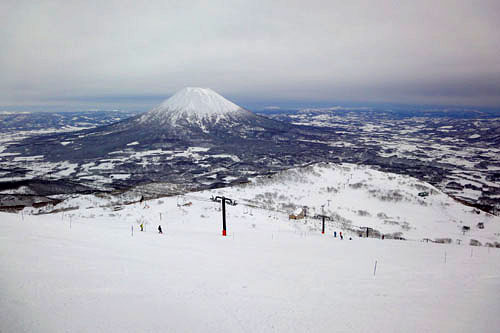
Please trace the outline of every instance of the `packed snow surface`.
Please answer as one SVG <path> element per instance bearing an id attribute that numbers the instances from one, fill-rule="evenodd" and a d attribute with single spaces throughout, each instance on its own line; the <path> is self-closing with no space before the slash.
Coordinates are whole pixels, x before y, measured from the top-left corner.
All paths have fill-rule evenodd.
<path id="1" fill-rule="evenodd" d="M 246 185 L 139 202 L 138 198 L 124 198 L 89 195 L 74 197 L 52 208 L 68 210 L 58 213 L 34 215 L 39 209 L 27 209 L 17 214 L 0 213 L 0 332 L 402 332 L 499 332 L 500 249 L 464 245 L 466 239 L 473 237 L 483 241 L 498 239 L 498 217 L 484 217 L 485 229 L 472 228 L 468 236 L 461 235 L 459 218 L 464 223 L 484 218 L 456 202 L 448 201 L 442 193 L 409 177 L 401 177 L 351 165 L 329 166 L 320 165 L 285 172 L 272 179 L 263 178 Z M 384 231 L 402 230 L 411 239 L 404 241 L 360 237 L 350 229 L 354 225 L 371 225 Z M 337 220 L 329 223 L 326 234 L 321 234 L 320 219 L 289 220 L 288 215 L 303 204 L 310 206 L 310 211 L 334 216 Z M 211 201 L 210 196 L 223 195 L 239 202 L 236 206 L 226 205 L 228 237 L 221 236 L 221 204 Z M 446 245 L 422 242 L 418 237 L 435 235 L 464 239 L 463 243 Z M 415 196 L 425 185 L 430 193 L 423 204 Z M 344 240 L 333 236 L 334 231 L 344 231 Z M 447 219 L 437 213 L 440 209 L 446 209 Z M 401 228 L 402 221 L 407 221 L 410 229 Z M 355 212 L 347 208 L 358 202 Z M 157 232 L 158 225 L 162 225 L 163 235 Z M 386 224 L 385 219 L 401 224 Z M 391 192 L 396 185 L 400 193 Z M 141 222 L 146 230 L 139 232 Z M 421 213 L 420 218 L 410 218 Z"/>
<path id="2" fill-rule="evenodd" d="M 198 214 L 206 210 L 195 206 L 179 209 L 172 200 L 154 207 L 157 218 L 146 225 L 144 233 L 128 218 L 112 218 L 109 211 L 97 210 L 94 218 L 55 215 L 31 216 L 2 215 L 0 222 L 0 331 L 5 332 L 401 332 L 402 328 L 406 332 L 499 332 L 500 251 L 495 249 L 371 239 L 340 240 L 331 236 L 297 230 L 281 221 L 273 221 L 257 211 L 245 219 L 228 217 L 229 237 L 220 236 L 220 213 L 212 209 L 204 219 Z M 137 204 L 133 209 L 136 215 L 147 209 Z M 156 232 L 157 224 L 162 224 L 164 235 Z M 164 213 L 160 222 L 159 211 Z"/>

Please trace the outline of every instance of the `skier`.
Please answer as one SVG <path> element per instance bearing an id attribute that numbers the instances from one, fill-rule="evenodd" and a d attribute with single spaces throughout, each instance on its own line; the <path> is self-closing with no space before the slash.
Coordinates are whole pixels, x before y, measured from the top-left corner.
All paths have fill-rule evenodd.
<path id="1" fill-rule="evenodd" d="M 158 227 L 158 231 L 161 235 L 162 233 L 162 229 L 160 224 Z"/>
<path id="2" fill-rule="evenodd" d="M 144 231 L 143 223 L 140 224 L 140 228 L 141 230 L 139 231 Z"/>
<path id="3" fill-rule="evenodd" d="M 341 231 L 340 233 L 340 237 L 342 241 L 343 240 L 343 236 Z"/>
<path id="4" fill-rule="evenodd" d="M 336 239 L 337 235 L 336 231 L 334 231 L 334 232 L 334 236 Z"/>

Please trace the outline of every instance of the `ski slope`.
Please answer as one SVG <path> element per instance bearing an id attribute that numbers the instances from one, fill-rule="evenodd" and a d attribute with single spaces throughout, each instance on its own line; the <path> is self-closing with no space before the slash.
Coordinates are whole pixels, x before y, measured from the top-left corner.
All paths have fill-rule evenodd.
<path id="1" fill-rule="evenodd" d="M 288 172 L 271 179 L 262 179 L 242 186 L 122 205 L 117 198 L 82 196 L 69 199 L 58 207 L 79 208 L 58 213 L 34 215 L 37 211 L 28 209 L 18 214 L 0 213 L 0 332 L 7 332 L 378 332 L 499 332 L 500 249 L 452 244 L 447 245 L 421 242 L 419 232 L 407 231 L 407 241 L 358 237 L 357 233 L 340 227 L 361 224 L 354 218 L 351 224 L 330 223 L 326 235 L 321 235 L 319 220 L 289 220 L 286 211 L 274 210 L 300 188 L 303 202 L 322 201 L 324 193 L 314 187 L 331 187 L 338 181 L 346 178 L 359 183 L 364 173 L 373 182 L 366 182 L 367 190 L 379 180 L 377 187 L 382 191 L 391 183 L 375 170 L 343 165 L 342 171 L 352 170 L 338 179 L 339 166 L 317 166 Z M 211 195 L 227 195 L 239 200 L 240 204 L 226 207 L 228 236 L 222 238 L 220 204 L 209 200 Z M 390 210 L 365 201 L 358 188 L 346 186 L 345 198 L 351 195 L 369 211 Z M 484 240 L 495 237 L 496 218 L 492 218 L 485 230 L 471 230 L 471 237 Z M 461 218 L 469 216 L 468 207 L 455 206 L 450 202 L 449 208 Z M 284 197 L 265 201 L 266 195 L 271 189 L 280 190 Z M 433 193 L 433 205 L 416 205 L 426 210 L 438 205 L 440 193 Z M 340 195 L 330 207 L 348 207 L 349 201 L 341 203 Z M 345 232 L 344 240 L 333 237 L 332 230 Z M 407 221 L 414 212 L 404 205 L 398 214 L 408 210 Z M 403 179 L 394 179 L 404 194 Z M 457 228 L 454 222 L 449 222 L 448 234 Z M 156 230 L 160 223 L 165 233 L 159 235 Z M 139 232 L 139 223 L 145 223 L 145 232 Z M 311 204 L 311 210 L 328 210 Z M 417 231 L 424 224 L 413 222 Z M 346 220 L 351 217 L 337 208 Z"/>

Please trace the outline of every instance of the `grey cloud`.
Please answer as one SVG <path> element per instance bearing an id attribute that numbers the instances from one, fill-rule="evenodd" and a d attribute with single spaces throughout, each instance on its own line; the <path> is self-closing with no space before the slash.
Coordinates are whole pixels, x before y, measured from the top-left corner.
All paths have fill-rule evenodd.
<path id="1" fill-rule="evenodd" d="M 96 96 L 93 105 L 98 106 L 106 96 L 166 96 L 185 86 L 209 86 L 225 95 L 240 96 L 243 100 L 290 101 L 381 101 L 405 103 L 434 103 L 500 106 L 499 78 L 500 74 L 500 3 L 496 1 L 444 1 L 152 1 L 141 3 L 134 1 L 5 1 L 1 3 L 0 56 L 0 105 L 35 105 L 67 102 L 68 107 L 79 105 L 88 96 Z M 117 100 L 117 107 L 126 106 L 126 100 Z"/>

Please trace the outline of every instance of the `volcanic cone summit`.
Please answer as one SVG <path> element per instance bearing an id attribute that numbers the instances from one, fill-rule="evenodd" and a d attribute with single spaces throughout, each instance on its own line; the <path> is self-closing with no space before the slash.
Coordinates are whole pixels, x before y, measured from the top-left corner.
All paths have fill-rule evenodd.
<path id="1" fill-rule="evenodd" d="M 141 122 L 147 122 L 153 120 L 160 123 L 169 123 L 174 125 L 180 120 L 191 122 L 197 122 L 201 120 L 205 121 L 210 120 L 218 122 L 221 118 L 236 116 L 249 112 L 239 106 L 223 97 L 211 89 L 207 88 L 187 87 L 182 89 L 155 108 L 143 115 L 140 119 Z"/>

